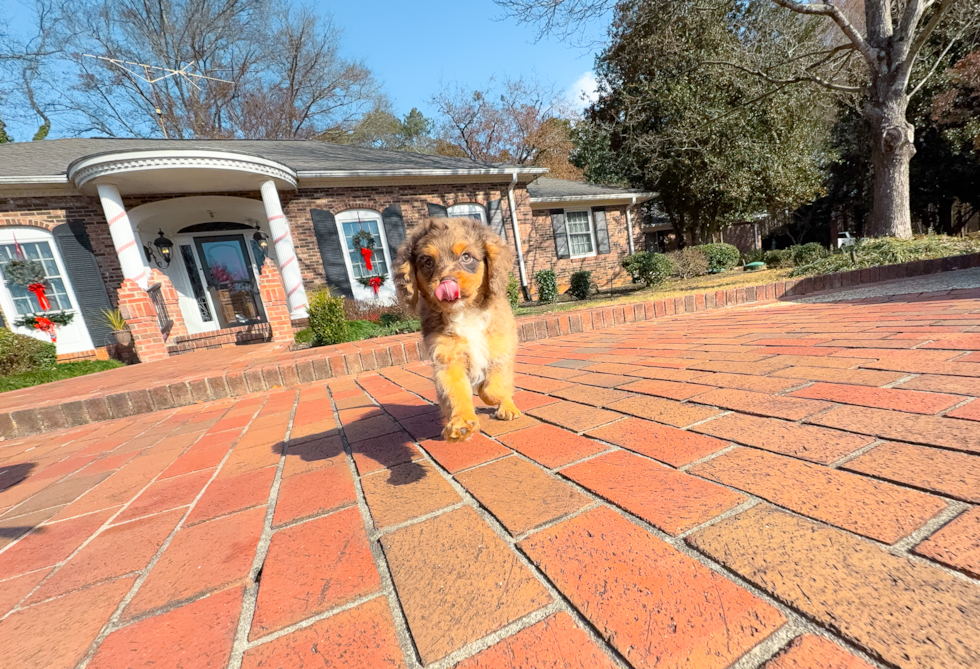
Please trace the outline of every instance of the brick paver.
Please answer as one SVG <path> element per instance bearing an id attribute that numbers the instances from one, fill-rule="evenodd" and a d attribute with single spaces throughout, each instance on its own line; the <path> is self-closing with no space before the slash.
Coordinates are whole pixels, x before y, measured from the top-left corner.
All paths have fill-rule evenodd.
<path id="1" fill-rule="evenodd" d="M 483 668 L 685 667 L 763 669 L 963 668 L 980 666 L 980 356 L 980 290 L 933 295 L 714 311 L 633 323 L 620 308 L 598 317 L 623 325 L 595 332 L 579 320 L 571 333 L 521 345 L 515 399 L 525 416 L 514 422 L 499 422 L 477 401 L 484 433 L 463 444 L 445 444 L 429 366 L 419 362 L 299 385 L 248 394 L 0 441 L 0 669 L 175 666 L 250 669 L 305 666 Z M 218 351 L 213 365 L 241 358 Z M 207 385 L 184 384 L 189 397 Z M 84 382 L 100 388 L 111 375 Z"/>

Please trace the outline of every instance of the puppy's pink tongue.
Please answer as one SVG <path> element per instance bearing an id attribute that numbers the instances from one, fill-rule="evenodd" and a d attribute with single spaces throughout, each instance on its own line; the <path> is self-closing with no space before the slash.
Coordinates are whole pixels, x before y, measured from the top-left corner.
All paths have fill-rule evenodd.
<path id="1" fill-rule="evenodd" d="M 438 300 L 452 302 L 456 300 L 460 297 L 460 290 L 459 286 L 455 281 L 449 280 L 445 280 L 440 283 L 435 292 L 435 295 Z"/>

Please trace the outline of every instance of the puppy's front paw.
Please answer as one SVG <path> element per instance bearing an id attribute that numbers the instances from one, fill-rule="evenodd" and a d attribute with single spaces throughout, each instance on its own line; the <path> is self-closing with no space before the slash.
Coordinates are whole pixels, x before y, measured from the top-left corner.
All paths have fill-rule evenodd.
<path id="1" fill-rule="evenodd" d="M 522 415 L 515 405 L 512 400 L 503 401 L 495 414 L 495 419 L 507 421 L 514 420 L 518 418 Z"/>
<path id="2" fill-rule="evenodd" d="M 442 435 L 445 441 L 450 442 L 458 442 L 467 440 L 479 431 L 479 419 L 474 415 L 461 415 L 450 418 L 443 430 Z"/>

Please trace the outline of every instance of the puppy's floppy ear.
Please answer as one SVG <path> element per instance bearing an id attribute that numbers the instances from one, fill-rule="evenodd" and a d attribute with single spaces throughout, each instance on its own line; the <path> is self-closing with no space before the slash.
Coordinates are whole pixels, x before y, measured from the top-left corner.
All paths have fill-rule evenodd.
<path id="1" fill-rule="evenodd" d="M 394 271 L 394 280 L 399 301 L 408 309 L 414 313 L 418 304 L 419 293 L 415 275 L 416 249 L 418 243 L 428 231 L 428 225 L 422 225 L 411 233 L 400 246 L 396 257 Z"/>
<path id="2" fill-rule="evenodd" d="M 510 248 L 498 235 L 488 228 L 482 227 L 482 234 L 488 277 L 488 297 L 498 297 L 505 296 L 509 279 L 509 274 L 513 267 L 514 256 Z"/>

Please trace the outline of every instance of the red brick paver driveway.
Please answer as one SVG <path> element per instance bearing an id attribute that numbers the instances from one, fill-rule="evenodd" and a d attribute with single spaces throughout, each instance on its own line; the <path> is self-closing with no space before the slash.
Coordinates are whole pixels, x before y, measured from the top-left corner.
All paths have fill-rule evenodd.
<path id="1" fill-rule="evenodd" d="M 885 301 L 780 306 L 700 314 L 547 340 L 521 348 L 517 403 L 527 414 L 513 423 L 484 419 L 484 434 L 461 446 L 438 440 L 440 426 L 427 366 L 420 364 L 0 443 L 0 667 L 23 669 L 359 667 L 680 668 L 849 669 L 890 666 L 948 669 L 980 666 L 980 305 L 980 293 L 964 292 Z"/>

